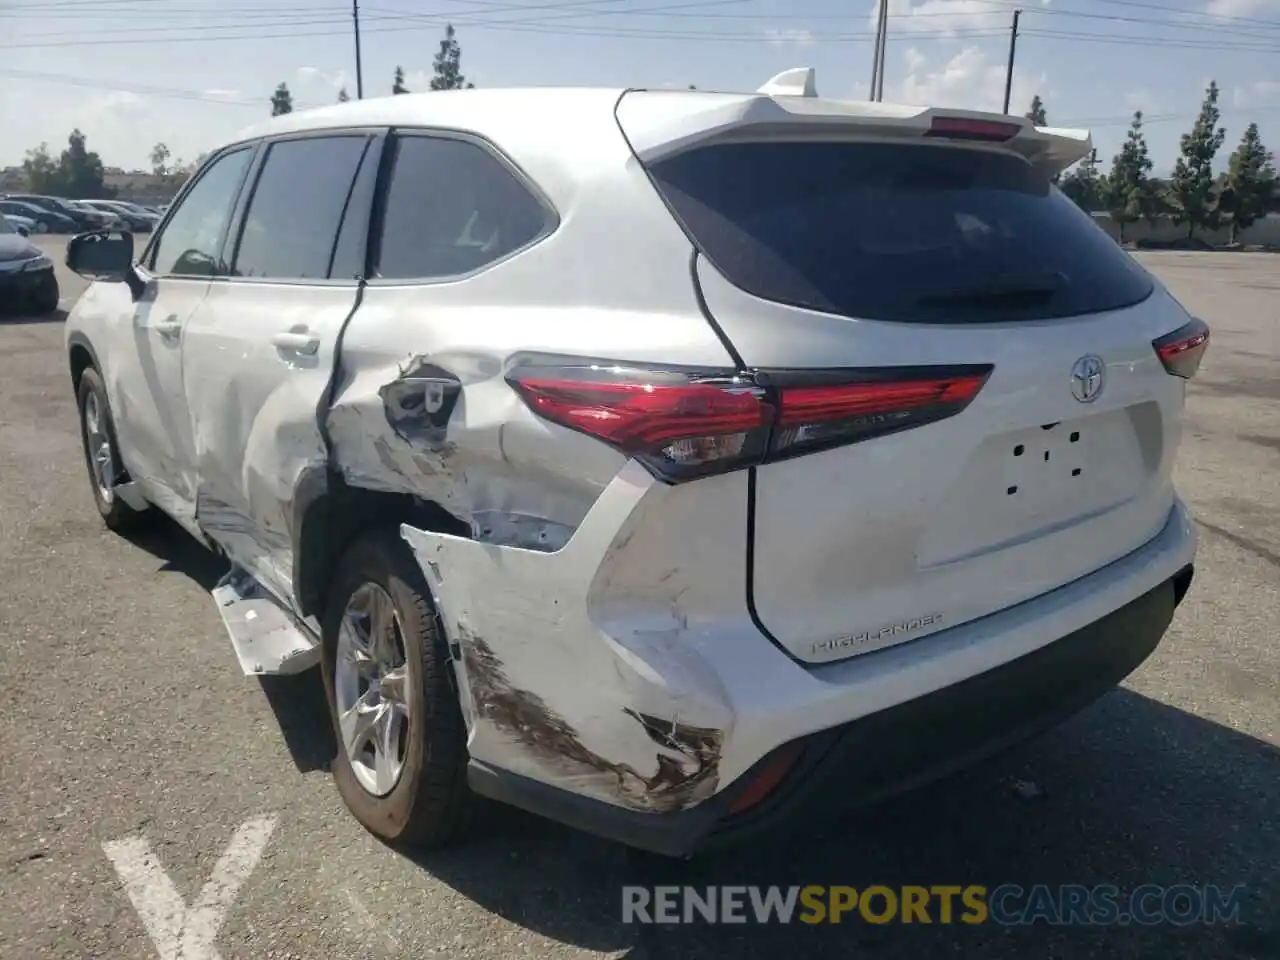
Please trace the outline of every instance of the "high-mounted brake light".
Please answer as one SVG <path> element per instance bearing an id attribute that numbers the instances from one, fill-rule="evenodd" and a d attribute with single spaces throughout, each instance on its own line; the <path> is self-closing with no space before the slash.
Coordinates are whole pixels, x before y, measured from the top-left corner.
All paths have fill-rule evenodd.
<path id="1" fill-rule="evenodd" d="M 547 420 L 600 439 L 643 463 L 660 478 L 675 482 L 863 440 L 954 416 L 973 400 L 991 372 L 991 366 L 889 368 L 865 370 L 761 371 L 747 376 L 728 371 L 635 368 L 603 364 L 575 366 L 520 365 L 506 377 L 533 412 Z"/>
<path id="2" fill-rule="evenodd" d="M 959 117 L 935 116 L 924 136 L 954 139 L 998 142 L 1008 140 L 1018 135 L 1022 128 L 1020 124 Z"/>
<path id="3" fill-rule="evenodd" d="M 1211 329 L 1201 320 L 1197 318 L 1182 327 L 1154 341 L 1152 345 L 1168 373 L 1188 380 L 1195 375 L 1207 350 Z"/>

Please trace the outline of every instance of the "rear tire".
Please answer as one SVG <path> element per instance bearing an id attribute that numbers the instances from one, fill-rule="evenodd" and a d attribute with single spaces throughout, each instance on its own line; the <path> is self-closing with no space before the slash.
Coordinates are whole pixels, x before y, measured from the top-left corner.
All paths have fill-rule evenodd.
<path id="1" fill-rule="evenodd" d="M 336 786 L 349 810 L 365 828 L 391 845 L 435 848 L 459 838 L 469 825 L 476 802 L 467 785 L 465 725 L 452 683 L 449 653 L 431 601 L 429 588 L 410 550 L 394 528 L 372 533 L 354 542 L 340 560 L 329 591 L 329 605 L 322 624 L 323 646 L 322 674 L 337 746 L 333 769 Z M 370 753 L 371 743 L 361 748 L 358 737 L 345 737 L 340 713 L 363 688 L 357 699 L 371 711 L 407 705 L 403 731 L 393 738 L 397 746 L 389 768 L 399 766 L 393 783 L 380 795 L 370 782 L 374 775 Z M 387 635 L 392 639 L 390 660 L 403 665 L 403 693 L 385 694 L 396 666 L 385 672 L 377 694 L 372 693 L 374 681 L 354 680 L 351 632 L 375 621 L 364 602 L 372 594 L 389 599 L 395 618 Z M 361 669 L 377 673 L 384 669 L 365 660 Z M 340 642 L 340 631 L 349 636 Z"/>
<path id="2" fill-rule="evenodd" d="M 81 375 L 77 392 L 81 436 L 93 499 L 100 515 L 108 528 L 117 532 L 131 529 L 140 524 L 147 511 L 136 511 L 122 501 L 112 488 L 114 483 L 128 478 L 118 453 L 119 449 L 105 389 L 100 375 L 94 367 L 88 367 Z"/>

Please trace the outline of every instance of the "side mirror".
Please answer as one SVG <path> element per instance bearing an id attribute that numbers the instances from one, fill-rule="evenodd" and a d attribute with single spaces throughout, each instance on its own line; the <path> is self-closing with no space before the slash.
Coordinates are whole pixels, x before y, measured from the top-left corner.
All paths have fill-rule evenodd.
<path id="1" fill-rule="evenodd" d="M 133 238 L 131 233 L 114 233 L 110 231 L 95 231 L 77 235 L 68 244 L 65 263 L 70 269 L 87 279 L 114 282 L 125 282 L 132 271 L 133 255 Z"/>
<path id="2" fill-rule="evenodd" d="M 23 225 L 18 225 L 16 228 L 19 234 L 24 237 L 29 237 L 29 232 L 28 228 Z"/>

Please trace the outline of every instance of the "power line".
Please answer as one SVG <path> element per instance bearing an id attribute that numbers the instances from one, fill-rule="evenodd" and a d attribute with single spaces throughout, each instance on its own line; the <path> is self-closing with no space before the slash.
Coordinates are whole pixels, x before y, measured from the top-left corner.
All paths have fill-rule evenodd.
<path id="1" fill-rule="evenodd" d="M 762 38 L 758 32 L 691 31 L 667 28 L 611 28 L 574 24 L 547 23 L 586 15 L 575 10 L 572 14 L 566 10 L 609 0 L 579 0 L 567 3 L 507 5 L 484 11 L 488 13 L 537 10 L 560 11 L 554 15 L 531 19 L 476 19 L 474 14 L 450 17 L 406 13 L 370 14 L 364 19 L 382 24 L 364 28 L 364 32 L 383 32 L 416 29 L 403 24 L 421 24 L 437 29 L 450 22 L 476 29 L 577 36 L 705 42 L 759 42 Z M 125 37 L 99 37 L 50 41 L 37 40 L 1 45 L 0 49 L 34 49 L 170 43 L 238 41 L 346 35 L 346 15 L 336 18 L 299 19 L 254 25 L 255 31 L 246 34 L 243 25 L 213 26 L 161 37 L 138 37 L 141 26 Z M 1042 28 L 1025 30 L 1022 34 L 1048 40 L 1059 40 L 1147 47 L 1270 53 L 1280 52 L 1280 38 L 1260 37 L 1253 42 L 1219 41 L 1213 39 L 1093 33 Z M 983 38 L 1003 35 L 1003 30 L 977 28 L 911 32 L 916 40 Z M 864 31 L 813 35 L 814 41 L 845 44 L 872 42 L 874 34 Z M 743 2 L 739 0 L 704 0 L 673 5 L 667 9 L 677 10 Z M 664 8 L 643 10 L 592 10 L 589 15 L 656 13 Z M 166 33 L 181 31 L 182 27 L 155 28 Z M 331 27 L 335 29 L 296 30 L 305 26 Z M 271 32 L 271 28 L 290 30 L 286 33 Z"/>

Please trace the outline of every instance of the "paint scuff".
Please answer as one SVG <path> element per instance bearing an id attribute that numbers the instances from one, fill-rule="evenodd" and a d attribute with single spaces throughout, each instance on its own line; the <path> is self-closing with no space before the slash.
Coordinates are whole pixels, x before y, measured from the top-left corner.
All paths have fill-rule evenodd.
<path id="1" fill-rule="evenodd" d="M 656 812 L 670 812 L 691 806 L 714 794 L 718 781 L 720 757 L 724 739 L 723 731 L 684 724 L 623 708 L 622 712 L 637 721 L 655 747 L 656 772 L 646 776 L 631 765 L 609 760 L 582 744 L 578 731 L 537 694 L 517 687 L 510 680 L 491 646 L 462 623 L 458 623 L 456 635 L 461 642 L 466 673 L 480 719 L 486 720 L 523 747 L 542 764 L 556 768 L 564 778 L 586 774 L 607 780 L 607 790 L 633 808 Z"/>

